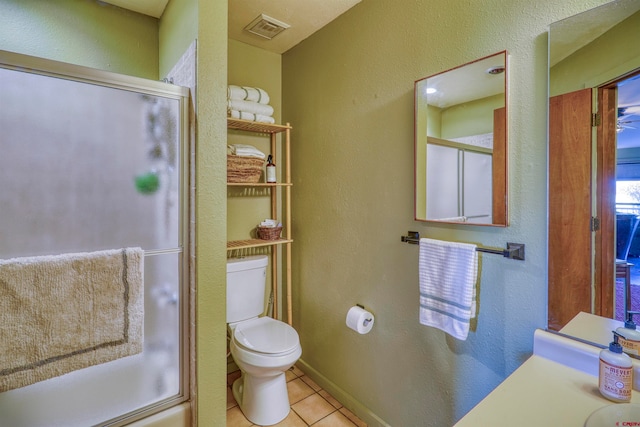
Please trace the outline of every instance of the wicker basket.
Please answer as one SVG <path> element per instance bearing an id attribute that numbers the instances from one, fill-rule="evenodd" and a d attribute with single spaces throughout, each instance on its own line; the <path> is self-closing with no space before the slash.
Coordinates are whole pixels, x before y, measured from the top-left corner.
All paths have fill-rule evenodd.
<path id="1" fill-rule="evenodd" d="M 263 227 L 257 226 L 257 234 L 259 239 L 266 240 L 279 240 L 282 230 L 282 226 L 276 227 Z"/>
<path id="2" fill-rule="evenodd" d="M 264 160 L 258 158 L 238 156 L 227 154 L 227 182 L 232 183 L 255 183 L 259 182 L 262 171 L 263 170 Z"/>

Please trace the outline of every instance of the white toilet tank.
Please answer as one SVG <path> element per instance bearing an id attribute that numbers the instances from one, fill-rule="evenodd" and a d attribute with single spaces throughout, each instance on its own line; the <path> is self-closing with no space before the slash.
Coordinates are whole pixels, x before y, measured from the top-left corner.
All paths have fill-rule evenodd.
<path id="1" fill-rule="evenodd" d="M 268 257 L 265 255 L 258 255 L 239 258 L 229 258 L 227 261 L 227 323 L 232 323 L 241 321 L 261 315 L 264 311 L 266 271 L 268 263 Z"/>

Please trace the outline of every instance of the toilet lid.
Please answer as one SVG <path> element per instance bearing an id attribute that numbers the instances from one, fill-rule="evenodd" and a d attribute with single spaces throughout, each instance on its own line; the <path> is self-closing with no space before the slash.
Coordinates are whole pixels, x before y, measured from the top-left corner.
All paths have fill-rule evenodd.
<path id="1" fill-rule="evenodd" d="M 237 345 L 252 351 L 269 354 L 274 354 L 287 352 L 292 350 L 299 345 L 299 338 L 297 332 L 289 325 L 266 316 L 244 322 L 236 326 L 234 333 L 234 339 Z"/>

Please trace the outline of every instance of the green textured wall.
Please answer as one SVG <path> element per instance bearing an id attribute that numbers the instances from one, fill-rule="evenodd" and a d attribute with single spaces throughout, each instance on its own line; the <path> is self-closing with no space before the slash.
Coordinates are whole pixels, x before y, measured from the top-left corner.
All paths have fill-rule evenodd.
<path id="1" fill-rule="evenodd" d="M 92 0 L 1 0 L 0 5 L 0 49 L 156 80 L 162 67 L 163 76 L 184 52 L 194 38 L 198 37 L 198 134 L 196 162 L 197 178 L 196 211 L 198 252 L 197 273 L 199 287 L 196 300 L 198 408 L 197 413 L 199 425 L 208 426 L 224 425 L 226 421 L 226 329 L 224 312 L 226 291 L 226 170 L 225 157 L 226 135 L 227 25 L 227 3 L 207 0 L 171 0 L 162 21 Z"/>
<path id="2" fill-rule="evenodd" d="M 196 337 L 197 413 L 199 426 L 211 426 L 224 425 L 226 421 L 226 226 L 227 219 L 226 212 L 226 97 L 227 75 L 227 2 L 204 0 L 198 0 L 197 93 L 196 192 L 196 230 L 197 260 Z"/>
<path id="3" fill-rule="evenodd" d="M 442 127 L 441 138 L 448 139 L 489 133 L 493 132 L 494 110 L 505 106 L 505 102 L 503 94 L 493 96 L 453 106 L 442 111 Z"/>
<path id="4" fill-rule="evenodd" d="M 225 425 L 226 421 L 226 301 L 226 224 L 227 220 L 226 185 L 226 100 L 228 47 L 227 42 L 227 2 L 203 0 L 171 0 L 160 21 L 160 75 L 165 75 L 197 37 L 197 86 L 196 93 L 197 135 L 195 160 L 196 198 L 195 210 L 196 230 L 196 275 L 197 279 L 196 310 L 196 358 L 195 369 L 197 385 L 196 402 L 196 414 L 198 425 L 205 426 Z"/>
<path id="5" fill-rule="evenodd" d="M 640 12 L 637 12 L 617 25 L 595 40 L 558 63 L 551 68 L 550 75 L 549 93 L 553 96 L 603 84 L 633 69 L 640 67 L 640 43 L 635 42 L 640 24 Z"/>
<path id="6" fill-rule="evenodd" d="M 34 0 L 1 0 L 0 5 L 0 49 L 124 74 L 158 80 L 158 20 L 106 4 L 85 0 L 50 0 L 46 1 Z"/>
<path id="7" fill-rule="evenodd" d="M 406 2 L 364 1 L 283 55 L 283 118 L 294 125 L 293 177 L 294 253 L 294 325 L 301 335 L 304 365 L 322 385 L 343 396 L 347 405 L 373 425 L 412 426 L 449 426 L 466 413 L 531 354 L 534 329 L 546 327 L 547 270 L 546 251 L 546 161 L 547 33 L 549 24 L 605 2 L 596 0 L 542 1 L 514 0 L 488 0 L 481 2 L 423 0 Z M 413 81 L 505 49 L 510 52 L 509 135 L 509 185 L 510 227 L 504 228 L 419 223 L 413 220 Z M 508 241 L 526 243 L 526 261 L 520 262 L 485 253 L 481 257 L 478 321 L 466 341 L 458 341 L 433 328 L 421 326 L 418 320 L 418 248 L 399 241 L 408 230 L 419 231 L 424 237 L 481 244 L 490 247 L 504 247 Z M 373 332 L 361 336 L 346 328 L 344 318 L 350 306 L 360 302 L 377 316 Z"/>
<path id="8" fill-rule="evenodd" d="M 269 94 L 270 100 L 269 104 L 274 108 L 274 116 L 276 123 L 280 123 L 281 111 L 281 94 L 282 88 L 281 55 L 270 52 L 233 40 L 229 40 L 228 67 L 228 84 L 262 88 Z M 229 220 L 227 226 L 228 240 L 239 240 L 252 238 L 251 234 L 259 222 L 270 216 L 270 191 L 260 192 L 261 197 L 254 194 L 248 197 L 246 189 L 233 187 L 228 190 L 229 195 L 227 213 Z M 230 132 L 228 136 L 228 144 L 248 144 L 254 146 L 266 154 L 270 153 L 270 139 L 264 135 L 257 135 L 244 132 Z M 274 160 L 279 174 L 282 164 L 279 156 Z M 265 180 L 263 175 L 260 180 Z"/>
<path id="9" fill-rule="evenodd" d="M 197 39 L 198 31 L 197 21 L 198 17 L 198 4 L 197 0 L 171 0 L 168 4 L 163 14 L 159 23 L 159 75 L 162 77 L 166 76 L 196 37 Z"/>

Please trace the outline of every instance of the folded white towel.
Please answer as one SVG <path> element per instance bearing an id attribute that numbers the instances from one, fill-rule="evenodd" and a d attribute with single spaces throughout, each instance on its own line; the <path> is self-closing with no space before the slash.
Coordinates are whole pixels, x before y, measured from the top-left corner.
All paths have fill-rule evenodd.
<path id="1" fill-rule="evenodd" d="M 276 227 L 281 226 L 281 223 L 274 219 L 266 219 L 260 223 L 260 226 L 263 227 L 275 228 Z"/>
<path id="2" fill-rule="evenodd" d="M 236 119 L 255 121 L 255 114 L 252 113 L 235 110 L 229 110 L 229 116 Z"/>
<path id="3" fill-rule="evenodd" d="M 270 98 L 267 92 L 260 88 L 254 87 L 232 85 L 228 85 L 228 100 L 243 100 L 255 102 L 262 104 L 269 104 Z"/>
<path id="4" fill-rule="evenodd" d="M 476 314 L 476 288 L 478 261 L 476 245 L 464 243 L 448 242 L 423 238 L 420 241 L 419 270 L 420 302 L 420 324 L 436 327 L 461 340 L 465 340 L 468 334 L 470 321 Z"/>
<path id="5" fill-rule="evenodd" d="M 247 157 L 261 158 L 262 159 L 267 158 L 265 154 L 253 146 L 249 145 L 241 144 L 233 144 L 228 146 L 228 151 L 230 148 L 231 154 L 238 156 Z"/>
<path id="6" fill-rule="evenodd" d="M 234 110 L 229 110 L 230 117 L 237 119 L 248 120 L 257 122 L 273 124 L 275 123 L 275 119 L 271 116 L 258 115 L 251 113 L 242 111 Z"/>
<path id="7" fill-rule="evenodd" d="M 264 123 L 274 124 L 275 123 L 275 119 L 272 116 L 268 116 L 256 114 L 255 117 L 254 121 Z"/>
<path id="8" fill-rule="evenodd" d="M 228 100 L 228 109 L 252 113 L 258 115 L 268 116 L 272 116 L 274 112 L 273 106 L 250 101 L 238 100 Z"/>

